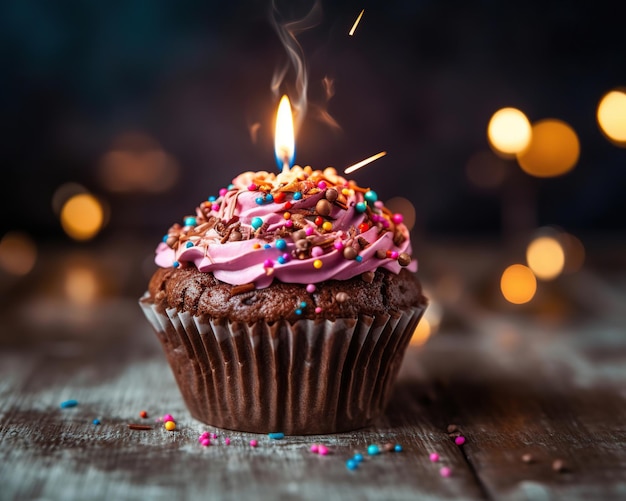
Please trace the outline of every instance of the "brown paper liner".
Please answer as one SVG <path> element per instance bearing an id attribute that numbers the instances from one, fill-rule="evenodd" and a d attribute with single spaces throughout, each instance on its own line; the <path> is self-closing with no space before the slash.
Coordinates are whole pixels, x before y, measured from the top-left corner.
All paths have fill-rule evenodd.
<path id="1" fill-rule="evenodd" d="M 171 309 L 162 312 L 144 296 L 140 302 L 143 311 L 157 333 L 184 399 L 193 417 L 209 425 L 227 429 L 260 433 L 281 432 L 290 435 L 325 434 L 353 430 L 369 425 L 383 411 L 411 336 L 426 307 L 421 306 L 391 315 L 370 316 L 362 315 L 355 319 L 319 320 L 299 320 L 292 324 L 282 321 L 271 324 L 260 322 L 250 325 L 236 321 L 216 320 Z"/>

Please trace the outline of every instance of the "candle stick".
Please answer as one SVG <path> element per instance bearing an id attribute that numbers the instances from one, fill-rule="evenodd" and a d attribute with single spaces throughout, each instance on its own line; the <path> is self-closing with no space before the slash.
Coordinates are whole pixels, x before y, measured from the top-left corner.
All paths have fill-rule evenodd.
<path id="1" fill-rule="evenodd" d="M 357 163 L 350 166 L 345 169 L 343 173 L 349 174 L 366 165 L 386 155 L 387 153 L 386 151 L 382 151 Z"/>

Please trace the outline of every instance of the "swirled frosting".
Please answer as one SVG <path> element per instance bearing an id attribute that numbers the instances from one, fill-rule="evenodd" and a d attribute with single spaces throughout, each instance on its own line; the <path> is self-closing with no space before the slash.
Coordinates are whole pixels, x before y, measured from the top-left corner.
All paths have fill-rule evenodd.
<path id="1" fill-rule="evenodd" d="M 156 249 L 156 264 L 164 268 L 194 266 L 201 272 L 211 272 L 217 279 L 232 285 L 254 284 L 255 288 L 266 288 L 274 279 L 288 283 L 313 284 L 332 279 L 345 280 L 361 274 L 365 280 L 371 279 L 376 268 L 384 268 L 398 274 L 402 266 L 416 272 L 418 263 L 410 257 L 412 251 L 408 232 L 400 214 L 391 213 L 372 190 L 363 188 L 337 174 L 333 167 L 322 171 L 296 166 L 279 174 L 264 172 L 245 172 L 234 179 L 231 185 L 220 190 L 219 196 L 211 197 L 197 207 L 195 215 L 186 216 L 183 221 L 172 226 Z"/>

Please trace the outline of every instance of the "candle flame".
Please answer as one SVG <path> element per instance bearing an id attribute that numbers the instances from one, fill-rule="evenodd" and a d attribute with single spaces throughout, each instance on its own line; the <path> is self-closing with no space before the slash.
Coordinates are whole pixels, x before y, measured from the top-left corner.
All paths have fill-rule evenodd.
<path id="1" fill-rule="evenodd" d="M 386 155 L 387 153 L 386 151 L 382 151 L 359 162 L 350 166 L 344 170 L 344 174 L 349 174 L 366 165 Z"/>
<path id="2" fill-rule="evenodd" d="M 276 118 L 275 137 L 275 154 L 278 165 L 284 169 L 292 166 L 295 156 L 295 145 L 293 117 L 290 102 L 287 96 L 283 95 L 279 104 Z"/>
<path id="3" fill-rule="evenodd" d="M 364 9 L 362 9 L 360 13 L 354 23 L 349 33 L 350 36 L 353 36 L 356 29 L 364 13 Z"/>

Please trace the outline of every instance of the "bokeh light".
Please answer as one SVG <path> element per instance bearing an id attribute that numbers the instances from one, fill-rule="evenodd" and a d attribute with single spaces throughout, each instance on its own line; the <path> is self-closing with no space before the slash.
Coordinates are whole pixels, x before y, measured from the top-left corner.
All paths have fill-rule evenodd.
<path id="1" fill-rule="evenodd" d="M 402 214 L 403 218 L 403 222 L 410 232 L 414 226 L 416 221 L 416 211 L 414 206 L 408 199 L 401 197 L 394 197 L 385 202 L 385 206 L 392 212 Z"/>
<path id="2" fill-rule="evenodd" d="M 82 193 L 72 197 L 63 205 L 60 217 L 62 226 L 65 232 L 72 238 L 76 240 L 88 240 L 94 237 L 101 229 L 104 221 L 104 212 L 101 204 L 95 196 L 86 193 Z"/>
<path id="3" fill-rule="evenodd" d="M 69 182 L 61 185 L 56 189 L 52 197 L 51 203 L 54 213 L 58 216 L 61 212 L 63 206 L 67 200 L 75 195 L 83 193 L 88 193 L 88 190 L 83 186 L 74 182 Z"/>
<path id="4" fill-rule="evenodd" d="M 528 245 L 526 253 L 527 262 L 529 267 L 537 278 L 544 280 L 551 280 L 555 278 L 562 272 L 565 261 L 565 254 L 560 242 L 555 238 L 547 236 L 542 236 L 535 239 Z"/>
<path id="5" fill-rule="evenodd" d="M 92 269 L 82 266 L 68 268 L 65 280 L 64 287 L 66 295 L 71 302 L 81 305 L 87 305 L 93 303 L 98 294 L 98 282 L 96 274 Z"/>
<path id="6" fill-rule="evenodd" d="M 531 126 L 529 120 L 523 112 L 515 108 L 508 108 L 499 109 L 490 119 L 487 130 L 488 141 L 495 150 L 506 155 L 514 155 L 524 150 L 529 144 L 531 140 Z"/>
<path id="7" fill-rule="evenodd" d="M 13 275 L 23 276 L 29 273 L 33 268 L 36 262 L 37 256 L 37 248 L 35 242 L 26 234 L 14 231 L 4 235 L 0 241 L 0 268 Z"/>
<path id="8" fill-rule="evenodd" d="M 430 324 L 427 318 L 423 316 L 420 321 L 415 330 L 410 340 L 410 344 L 414 346 L 422 346 L 428 340 L 431 335 L 432 331 Z"/>
<path id="9" fill-rule="evenodd" d="M 580 152 L 580 145 L 578 137 L 573 128 L 563 121 L 554 119 L 545 119 L 534 124 L 532 128 L 532 139 L 527 149 L 517 155 L 518 163 L 526 173 L 538 177 L 554 177 L 564 174 L 572 169 L 577 163 Z"/>
<path id="10" fill-rule="evenodd" d="M 620 146 L 626 147 L 626 93 L 619 90 L 613 90 L 604 95 L 600 101 L 597 110 L 597 120 L 601 130 L 611 141 Z"/>
<path id="11" fill-rule="evenodd" d="M 466 166 L 466 174 L 470 182 L 474 185 L 480 188 L 485 189 L 495 188 L 501 185 L 506 177 L 508 172 L 508 168 L 507 161 L 499 157 L 490 151 L 479 151 L 471 156 Z"/>
<path id="12" fill-rule="evenodd" d="M 140 192 L 157 193 L 165 191 L 173 187 L 178 179 L 179 169 L 178 164 L 174 158 L 163 150 L 159 144 L 151 137 L 141 132 L 129 132 L 121 135 L 115 139 L 111 148 L 103 157 L 99 167 L 100 180 L 107 190 L 120 193 L 129 192 Z"/>
<path id="13" fill-rule="evenodd" d="M 502 275 L 500 285 L 502 293 L 506 300 L 514 304 L 523 304 L 529 302 L 535 296 L 537 285 L 537 281 L 532 271 L 526 266 L 519 264 L 513 264 L 505 269 Z"/>

